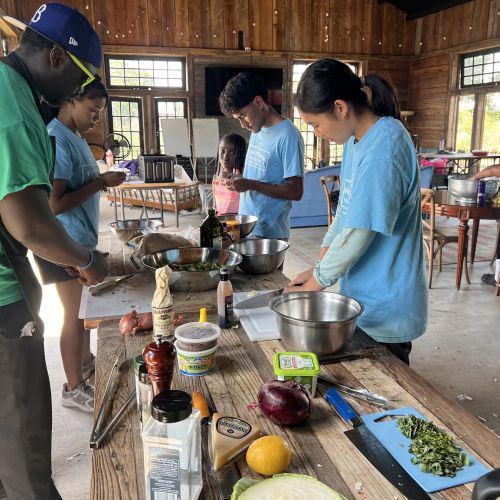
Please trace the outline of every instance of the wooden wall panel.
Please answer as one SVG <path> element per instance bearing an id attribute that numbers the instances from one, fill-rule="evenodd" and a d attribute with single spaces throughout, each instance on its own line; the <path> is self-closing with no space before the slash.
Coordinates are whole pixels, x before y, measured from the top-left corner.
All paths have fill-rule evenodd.
<path id="1" fill-rule="evenodd" d="M 253 1 L 249 1 L 249 28 L 248 35 L 244 32 L 244 46 L 250 47 L 254 50 L 265 50 L 269 51 L 273 50 L 273 0 L 260 0 L 260 2 Z"/>
<path id="2" fill-rule="evenodd" d="M 176 34 L 177 26 L 176 28 L 175 5 L 175 0 L 161 0 L 161 12 L 162 34 L 162 42 L 163 46 L 168 47 L 174 47 L 176 43 Z"/>
<path id="3" fill-rule="evenodd" d="M 189 39 L 189 47 L 203 47 L 203 29 L 202 0 L 189 0 L 188 7 L 188 11 L 189 27 L 188 31 Z"/>
<path id="4" fill-rule="evenodd" d="M 147 27 L 149 46 L 162 46 L 163 42 L 163 36 L 162 36 L 164 28 L 163 17 L 162 4 L 162 0 L 148 0 L 147 10 L 148 14 L 147 21 L 148 19 L 148 25 Z"/>
<path id="5" fill-rule="evenodd" d="M 290 16 L 291 12 L 291 0 L 273 0 L 273 9 L 271 14 L 273 21 L 273 51 L 287 51 L 287 34 L 292 31 Z"/>
<path id="6" fill-rule="evenodd" d="M 410 108 L 415 111 L 415 115 L 410 118 L 409 122 L 411 131 L 419 136 L 421 147 L 437 148 L 441 138 L 445 137 L 445 133 L 448 113 L 449 90 L 448 86 L 449 76 L 449 57 L 438 55 L 434 56 L 428 55 L 412 60 L 410 89 L 411 97 Z"/>

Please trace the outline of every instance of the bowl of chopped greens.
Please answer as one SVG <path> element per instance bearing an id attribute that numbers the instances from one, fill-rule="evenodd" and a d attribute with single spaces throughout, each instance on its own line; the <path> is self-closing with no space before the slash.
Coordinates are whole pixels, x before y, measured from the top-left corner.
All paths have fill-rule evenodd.
<path id="1" fill-rule="evenodd" d="M 242 260 L 242 256 L 233 251 L 222 249 L 190 247 L 183 247 L 144 255 L 140 261 L 149 273 L 154 274 L 156 270 L 167 265 L 172 269 L 169 286 L 172 291 L 203 291 L 216 288 L 220 279 L 220 268 L 225 267 L 231 275 L 235 268 Z"/>

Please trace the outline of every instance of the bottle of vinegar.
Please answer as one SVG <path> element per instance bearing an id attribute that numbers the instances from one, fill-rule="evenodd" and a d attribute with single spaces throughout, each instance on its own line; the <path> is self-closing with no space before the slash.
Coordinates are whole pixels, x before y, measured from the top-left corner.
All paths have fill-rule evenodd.
<path id="1" fill-rule="evenodd" d="M 218 325 L 222 328 L 231 328 L 234 322 L 233 315 L 233 288 L 229 278 L 228 270 L 225 268 L 220 268 L 220 281 L 218 285 L 217 292 Z"/>

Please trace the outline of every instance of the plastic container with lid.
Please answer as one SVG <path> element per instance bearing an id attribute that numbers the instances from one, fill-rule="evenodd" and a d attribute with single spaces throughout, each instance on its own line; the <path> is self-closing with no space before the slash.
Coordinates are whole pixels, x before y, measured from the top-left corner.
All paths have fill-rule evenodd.
<path id="1" fill-rule="evenodd" d="M 309 352 L 278 352 L 274 354 L 273 361 L 274 372 L 280 381 L 290 380 L 302 385 L 310 392 L 312 397 L 314 397 L 316 388 L 317 378 L 320 372 L 320 367 L 316 354 Z"/>
<path id="2" fill-rule="evenodd" d="M 179 371 L 182 375 L 189 376 L 203 376 L 209 374 L 215 369 L 217 345 L 209 349 L 202 351 L 185 351 L 179 347 L 179 340 L 176 340 L 174 344 L 176 347 Z"/>
<path id="3" fill-rule="evenodd" d="M 214 348 L 217 344 L 217 338 L 221 335 L 221 330 L 217 325 L 207 322 L 190 322 L 177 327 L 174 334 L 177 340 L 174 345 L 183 351 L 194 352 L 205 351 Z"/>

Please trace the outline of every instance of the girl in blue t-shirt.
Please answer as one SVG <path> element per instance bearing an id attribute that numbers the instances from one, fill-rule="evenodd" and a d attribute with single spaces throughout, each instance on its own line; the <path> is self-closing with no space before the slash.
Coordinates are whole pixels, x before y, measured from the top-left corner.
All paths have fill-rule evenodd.
<path id="1" fill-rule="evenodd" d="M 312 290 L 319 291 L 340 280 L 340 293 L 353 297 L 363 305 L 365 311 L 358 321 L 358 326 L 408 364 L 412 340 L 423 334 L 426 328 L 428 303 L 421 221 L 419 176 L 416 153 L 408 133 L 400 121 L 400 108 L 395 92 L 389 84 L 377 75 L 358 76 L 344 63 L 331 59 L 324 59 L 311 64 L 303 74 L 297 90 L 296 103 L 302 119 L 313 127 L 316 136 L 344 145 L 341 172 L 341 193 L 335 219 L 324 238 L 316 265 L 298 275 L 289 285 L 286 291 Z"/>
<path id="2" fill-rule="evenodd" d="M 96 161 L 86 141 L 81 134 L 92 129 L 99 120 L 101 111 L 107 106 L 108 95 L 98 76 L 96 79 L 84 88 L 84 92 L 62 105 L 56 117 L 47 125 L 49 135 L 54 136 L 56 141 L 56 149 L 53 185 L 49 201 L 52 210 L 72 238 L 91 250 L 96 248 L 98 236 L 100 191 L 108 187 L 119 186 L 125 179 L 125 174 L 121 172 L 110 172 L 100 175 Z M 63 364 L 67 380 L 63 387 L 61 401 L 63 406 L 74 407 L 87 412 L 93 412 L 94 394 L 93 388 L 87 381 L 94 370 L 95 359 L 90 349 L 90 332 L 84 329 L 83 321 L 78 315 L 82 292 L 82 285 L 75 276 L 71 275 L 62 267 L 39 258 L 37 262 L 44 285 L 54 283 L 64 309 L 64 317 L 60 340 L 60 347 Z"/>

